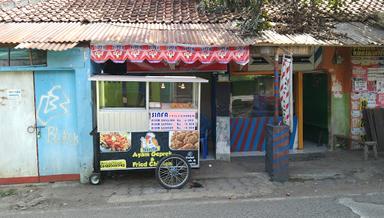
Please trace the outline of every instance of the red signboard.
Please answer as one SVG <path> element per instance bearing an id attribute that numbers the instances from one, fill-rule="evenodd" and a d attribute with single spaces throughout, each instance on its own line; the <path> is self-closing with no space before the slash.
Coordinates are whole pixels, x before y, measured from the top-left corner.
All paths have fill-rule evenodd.
<path id="1" fill-rule="evenodd" d="M 188 64 L 192 64 L 196 62 L 199 62 L 203 64 L 211 64 L 213 63 L 226 64 L 232 61 L 236 62 L 237 64 L 244 65 L 248 63 L 249 59 L 249 47 L 197 47 L 175 46 L 160 46 L 138 45 L 91 45 L 91 59 L 97 63 L 103 63 L 108 60 L 110 60 L 116 63 L 122 63 L 126 61 L 136 63 L 140 63 L 147 61 L 150 63 L 158 63 L 163 62 L 171 64 L 175 64 L 181 62 Z"/>

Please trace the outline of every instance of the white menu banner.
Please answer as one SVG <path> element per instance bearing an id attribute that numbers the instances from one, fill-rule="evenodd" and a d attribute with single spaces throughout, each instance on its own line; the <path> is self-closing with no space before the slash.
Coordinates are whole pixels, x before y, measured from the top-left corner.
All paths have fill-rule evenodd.
<path id="1" fill-rule="evenodd" d="M 196 112 L 184 112 L 176 111 L 178 112 L 172 111 L 154 111 L 150 112 L 150 130 L 153 131 L 172 131 L 191 130 L 196 130 L 197 123 L 196 120 Z"/>
<path id="2" fill-rule="evenodd" d="M 366 91 L 367 89 L 367 81 L 365 79 L 361 78 L 354 78 L 353 89 L 353 91 L 357 92 L 358 91 Z"/>

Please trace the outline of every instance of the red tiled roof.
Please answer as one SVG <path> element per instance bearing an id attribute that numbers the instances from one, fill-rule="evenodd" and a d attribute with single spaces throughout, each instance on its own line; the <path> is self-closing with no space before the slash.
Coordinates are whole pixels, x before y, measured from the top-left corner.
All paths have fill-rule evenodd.
<path id="1" fill-rule="evenodd" d="M 36 48 L 61 50 L 70 48 L 83 41 L 95 43 L 118 43 L 160 45 L 227 46 L 242 46 L 252 44 L 264 44 L 279 45 L 283 44 L 316 45 L 384 45 L 383 30 L 377 28 L 369 29 L 370 22 L 366 22 L 375 12 L 384 12 L 384 0 L 348 0 L 348 4 L 336 13 L 332 12 L 325 6 L 321 7 L 319 14 L 328 18 L 327 22 L 339 21 L 343 23 L 331 30 L 341 34 L 333 40 L 320 40 L 317 35 L 310 31 L 289 34 L 279 31 L 276 26 L 269 31 L 264 31 L 254 39 L 245 40 L 237 34 L 240 28 L 231 21 L 239 17 L 230 13 L 209 15 L 199 11 L 197 5 L 199 0 L 43 0 L 38 3 L 6 10 L 0 10 L 0 43 L 22 43 L 19 48 Z M 289 24 L 291 1 L 283 0 L 270 0 L 269 4 L 265 5 L 265 10 L 268 15 L 268 20 L 276 23 Z M 358 21 L 350 26 L 349 21 Z M 292 25 L 302 25 L 296 22 Z"/>
<path id="2" fill-rule="evenodd" d="M 46 0 L 38 3 L 0 12 L 0 22 L 112 22 L 135 23 L 220 23 L 225 22 L 231 19 L 231 15 L 215 14 L 208 15 L 197 10 L 198 0 Z"/>
<path id="3" fill-rule="evenodd" d="M 381 12 L 382 14 L 384 11 L 384 0 L 345 0 L 345 4 L 336 10 L 332 10 L 326 3 L 323 4 L 316 10 L 325 17 L 333 18 L 332 20 L 349 22 L 353 21 L 362 22 L 370 18 L 377 13 Z M 269 20 L 276 22 L 284 22 L 284 19 L 287 14 L 287 8 L 293 7 L 292 1 L 282 0 L 270 0 L 270 3 L 265 6 L 265 11 L 267 12 Z M 308 7 L 302 4 L 298 6 L 301 8 Z"/>
<path id="4" fill-rule="evenodd" d="M 216 13 L 207 14 L 198 10 L 198 2 L 201 0 L 43 0 L 37 3 L 18 7 L 13 9 L 0 11 L 0 22 L 111 22 L 134 23 L 222 23 L 232 21 L 237 17 L 230 13 L 226 13 L 222 14 Z M 320 10 L 326 16 L 332 16 L 334 19 L 342 21 L 363 21 L 377 11 L 384 12 L 384 0 L 346 0 L 347 4 L 336 13 L 332 12 L 327 5 L 323 5 Z M 276 22 L 284 22 L 284 18 L 287 13 L 287 9 L 292 5 L 292 1 L 282 0 L 270 0 L 271 2 L 265 5 L 265 10 L 268 15 L 268 20 Z"/>

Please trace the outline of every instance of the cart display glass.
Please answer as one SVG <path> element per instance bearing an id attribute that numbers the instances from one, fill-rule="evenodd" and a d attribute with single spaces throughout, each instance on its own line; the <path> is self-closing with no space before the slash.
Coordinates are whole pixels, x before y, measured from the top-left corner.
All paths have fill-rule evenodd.
<path id="1" fill-rule="evenodd" d="M 197 83 L 193 83 L 181 82 L 177 83 L 161 82 L 151 82 L 149 91 L 150 91 L 149 105 L 150 109 L 197 109 L 198 105 L 197 99 L 198 93 Z"/>
<path id="2" fill-rule="evenodd" d="M 99 104 L 100 108 L 140 108 L 145 108 L 146 98 L 146 87 L 145 89 L 146 83 L 144 82 L 134 82 L 112 81 L 98 81 L 99 91 Z"/>

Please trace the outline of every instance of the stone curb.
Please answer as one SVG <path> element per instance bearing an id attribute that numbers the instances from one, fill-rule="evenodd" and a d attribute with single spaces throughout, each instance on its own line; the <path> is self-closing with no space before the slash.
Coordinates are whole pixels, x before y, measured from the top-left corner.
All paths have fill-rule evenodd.
<path id="1" fill-rule="evenodd" d="M 244 198 L 256 196 L 260 197 L 264 195 L 260 194 L 248 194 L 242 193 L 220 192 L 207 192 L 203 193 L 199 192 L 185 192 L 181 193 L 158 193 L 155 195 L 141 195 L 133 196 L 119 195 L 115 195 L 109 198 L 107 202 L 112 204 L 121 203 L 147 202 L 156 201 L 182 200 L 200 199 L 205 198 Z"/>

